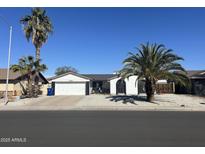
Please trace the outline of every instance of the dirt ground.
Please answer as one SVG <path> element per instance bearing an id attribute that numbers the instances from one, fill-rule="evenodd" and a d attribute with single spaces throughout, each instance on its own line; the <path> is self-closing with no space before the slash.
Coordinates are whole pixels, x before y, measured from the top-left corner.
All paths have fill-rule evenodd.
<path id="1" fill-rule="evenodd" d="M 81 106 L 127 106 L 132 106 L 132 107 L 136 106 L 153 107 L 157 107 L 161 106 L 166 107 L 205 107 L 205 99 L 204 97 L 200 97 L 188 95 L 165 94 L 163 94 L 161 95 L 155 95 L 155 99 L 153 103 L 148 102 L 147 103 L 145 99 L 146 97 L 145 95 L 133 96 L 128 96 L 120 95 L 116 96 L 96 95 L 90 95 L 84 98 L 83 101 L 81 101 L 76 105 Z"/>

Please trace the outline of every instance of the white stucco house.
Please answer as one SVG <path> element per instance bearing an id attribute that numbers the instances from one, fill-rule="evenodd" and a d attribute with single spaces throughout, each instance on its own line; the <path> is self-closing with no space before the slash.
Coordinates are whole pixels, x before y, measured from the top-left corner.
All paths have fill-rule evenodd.
<path id="1" fill-rule="evenodd" d="M 81 74 L 70 72 L 61 75 L 53 77 L 47 79 L 50 85 L 54 90 L 54 95 L 87 95 L 95 93 L 104 93 L 114 95 L 118 94 L 137 95 L 141 92 L 143 92 L 143 88 L 140 88 L 140 81 L 137 80 L 137 76 L 132 76 L 129 78 L 124 80 L 116 74 Z M 166 80 L 162 80 L 159 82 L 163 83 L 166 83 Z"/>
<path id="2" fill-rule="evenodd" d="M 111 94 L 115 95 L 113 94 L 124 93 L 130 95 L 137 95 L 138 93 L 138 85 L 137 76 L 132 76 L 128 78 L 130 79 L 121 80 L 121 77 L 116 76 L 112 78 L 110 78 L 109 82 L 110 80 L 110 94 Z M 122 89 L 118 89 L 118 85 L 119 87 L 121 84 Z"/>
<path id="3" fill-rule="evenodd" d="M 88 95 L 89 93 L 89 89 L 90 89 L 89 85 L 90 81 L 90 78 L 87 77 L 79 74 L 71 73 L 68 73 L 48 79 L 51 84 L 51 85 L 54 89 L 55 95 Z"/>

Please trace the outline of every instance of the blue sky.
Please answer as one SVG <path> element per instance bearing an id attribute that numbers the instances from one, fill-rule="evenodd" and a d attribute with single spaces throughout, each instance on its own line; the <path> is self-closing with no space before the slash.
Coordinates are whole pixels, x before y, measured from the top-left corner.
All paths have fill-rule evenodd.
<path id="1" fill-rule="evenodd" d="M 134 47 L 138 46 L 141 43 L 145 43 L 148 41 L 151 43 L 162 43 L 168 48 L 172 49 L 186 60 L 181 63 L 187 69 L 205 69 L 205 15 L 205 8 L 45 8 L 53 24 L 54 32 L 49 38 L 47 43 L 41 48 L 41 57 L 49 69 L 44 74 L 51 77 L 54 73 L 57 67 L 67 65 L 72 66 L 78 69 L 80 73 L 112 73 L 122 68 L 122 60 L 127 56 L 130 51 L 135 52 Z M 13 27 L 13 36 L 11 64 L 16 63 L 21 56 L 31 55 L 35 55 L 35 49 L 31 42 L 30 43 L 26 40 L 18 19 L 31 12 L 31 8 L 0 8 L 0 15 L 4 16 Z M 7 25 L 0 18 L 0 68 L 5 68 L 7 64 L 8 37 L 9 33 Z"/>

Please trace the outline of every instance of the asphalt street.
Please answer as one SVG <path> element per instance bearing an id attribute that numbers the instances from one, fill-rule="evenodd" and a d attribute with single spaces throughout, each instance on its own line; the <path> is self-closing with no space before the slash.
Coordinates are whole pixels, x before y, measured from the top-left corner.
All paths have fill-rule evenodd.
<path id="1" fill-rule="evenodd" d="M 51 146 L 86 147 L 97 146 L 102 147 L 106 146 L 122 147 L 161 146 L 205 146 L 205 112 L 186 112 L 152 111 L 154 112 L 146 111 L 72 111 L 0 111 L 0 146 Z"/>

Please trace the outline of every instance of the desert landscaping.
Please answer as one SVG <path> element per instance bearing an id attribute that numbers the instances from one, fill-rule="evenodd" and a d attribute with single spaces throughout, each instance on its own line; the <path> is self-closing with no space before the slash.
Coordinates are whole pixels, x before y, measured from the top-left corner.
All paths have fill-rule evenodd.
<path id="1" fill-rule="evenodd" d="M 205 111 L 205 98 L 191 95 L 164 94 L 160 95 L 156 95 L 154 102 L 150 103 L 145 100 L 145 95 L 142 94 L 138 96 L 114 95 L 116 96 L 106 95 L 96 95 L 83 96 L 41 96 L 37 98 L 27 98 L 12 102 L 10 102 L 5 106 L 2 98 L 0 105 L 0 110 L 58 110 L 153 110 L 158 111 L 162 110 L 173 111 Z"/>

